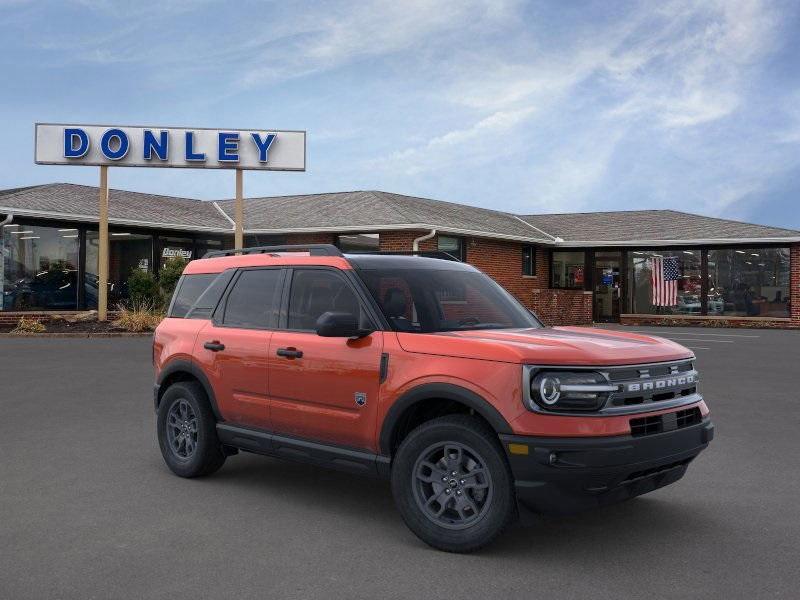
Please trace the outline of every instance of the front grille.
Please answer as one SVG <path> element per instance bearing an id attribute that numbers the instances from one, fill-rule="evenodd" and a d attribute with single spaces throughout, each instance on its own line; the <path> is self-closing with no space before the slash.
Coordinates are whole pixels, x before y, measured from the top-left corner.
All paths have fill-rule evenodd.
<path id="1" fill-rule="evenodd" d="M 635 437 L 645 436 L 683 428 L 700 423 L 702 419 L 701 411 L 697 406 L 692 408 L 686 409 L 664 414 L 631 419 L 630 421 L 631 435 Z"/>
<path id="2" fill-rule="evenodd" d="M 606 407 L 622 407 L 663 402 L 676 399 L 697 393 L 697 387 L 698 375 L 691 360 L 684 360 L 675 362 L 636 366 L 615 367 L 609 368 L 606 373 L 610 382 L 618 385 L 618 390 L 610 394 Z"/>

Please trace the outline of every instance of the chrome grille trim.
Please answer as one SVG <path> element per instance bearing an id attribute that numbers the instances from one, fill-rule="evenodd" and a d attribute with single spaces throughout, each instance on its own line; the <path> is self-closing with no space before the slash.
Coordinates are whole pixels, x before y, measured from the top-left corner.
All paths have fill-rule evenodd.
<path id="1" fill-rule="evenodd" d="M 689 358 L 664 362 L 605 366 L 567 365 L 523 365 L 522 374 L 522 392 L 525 405 L 533 408 L 535 412 L 550 415 L 595 417 L 602 417 L 637 414 L 680 407 L 699 402 L 703 399 L 697 390 L 699 375 L 694 366 L 695 356 Z M 611 393 L 604 407 L 597 411 L 553 411 L 544 409 L 531 401 L 530 384 L 536 374 L 540 371 L 590 371 L 602 374 L 610 384 L 617 386 L 617 391 Z M 652 389 L 630 391 L 628 386 L 632 384 L 643 384 L 653 382 Z M 655 382 L 668 382 L 656 388 Z"/>

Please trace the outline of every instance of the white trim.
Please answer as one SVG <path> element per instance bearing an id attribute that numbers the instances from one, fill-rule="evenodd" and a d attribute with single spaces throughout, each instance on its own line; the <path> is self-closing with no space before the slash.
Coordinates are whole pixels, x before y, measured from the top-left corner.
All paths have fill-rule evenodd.
<path id="1" fill-rule="evenodd" d="M 232 230 L 235 230 L 236 224 L 234 220 L 230 217 L 227 214 L 219 205 L 217 201 L 212 201 L 212 204 L 217 210 L 231 225 Z"/>
<path id="2" fill-rule="evenodd" d="M 406 230 L 426 230 L 437 229 L 438 233 L 443 233 L 467 236 L 482 237 L 524 242 L 531 244 L 552 244 L 549 240 L 497 233 L 447 227 L 423 223 L 411 223 L 407 224 L 400 224 L 364 226 L 307 227 L 301 228 L 246 229 L 248 233 L 276 234 L 283 233 L 316 233 L 339 232 L 361 232 L 365 233 L 385 231 Z"/>
<path id="3" fill-rule="evenodd" d="M 182 224 L 175 224 L 127 219 L 109 218 L 109 223 L 121 225 L 148 227 L 159 229 L 171 229 L 203 232 L 226 233 L 230 233 L 229 229 Z M 17 216 L 24 216 L 94 223 L 99 221 L 98 216 L 32 210 L 28 210 L 16 208 L 12 209 L 4 207 L 0 207 L 0 211 L 5 212 L 13 212 Z"/>
<path id="4" fill-rule="evenodd" d="M 529 223 L 518 216 L 513 214 L 511 215 L 519 221 L 531 228 L 551 238 L 555 242 L 559 242 L 563 241 L 561 237 L 554 236 Z"/>
<path id="5" fill-rule="evenodd" d="M 656 246 L 710 245 L 729 244 L 742 245 L 756 243 L 793 243 L 800 242 L 800 235 L 791 237 L 734 238 L 708 238 L 696 239 L 638 240 L 619 241 L 605 240 L 566 240 L 555 245 L 562 247 L 577 247 L 590 246 L 594 247 L 629 246 Z"/>

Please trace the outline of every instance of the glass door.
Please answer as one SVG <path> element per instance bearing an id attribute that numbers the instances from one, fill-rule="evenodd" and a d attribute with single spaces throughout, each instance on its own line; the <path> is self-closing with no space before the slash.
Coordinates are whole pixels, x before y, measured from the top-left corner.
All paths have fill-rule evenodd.
<path id="1" fill-rule="evenodd" d="M 599 322 L 618 322 L 620 313 L 621 285 L 621 269 L 622 255 L 621 251 L 596 251 L 594 255 L 594 270 L 593 274 L 594 292 L 594 321 Z"/>

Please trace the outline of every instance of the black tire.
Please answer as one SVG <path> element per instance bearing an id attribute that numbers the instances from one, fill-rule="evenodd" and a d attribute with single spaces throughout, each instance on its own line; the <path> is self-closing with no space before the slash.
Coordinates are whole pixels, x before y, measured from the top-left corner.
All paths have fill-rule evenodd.
<path id="1" fill-rule="evenodd" d="M 393 460 L 391 476 L 392 489 L 396 504 L 406 525 L 424 542 L 439 550 L 465 553 L 477 550 L 493 541 L 517 516 L 513 478 L 496 434 L 481 419 L 466 415 L 451 415 L 425 422 L 410 433 L 401 444 Z M 457 467 L 458 464 L 475 465 L 471 467 Z M 459 474 L 452 477 L 451 467 Z"/>
<path id="2" fill-rule="evenodd" d="M 216 433 L 216 423 L 205 392 L 200 384 L 195 382 L 179 382 L 172 385 L 164 392 L 159 405 L 157 424 L 157 432 L 159 444 L 163 458 L 172 472 L 179 476 L 189 478 L 204 476 L 214 473 L 224 464 L 226 457 Z M 177 423 L 174 415 L 180 415 L 182 408 L 188 417 Z M 184 423 L 195 424 L 183 426 Z"/>

